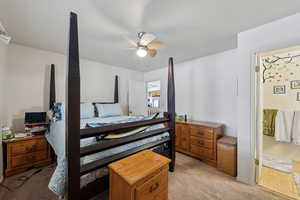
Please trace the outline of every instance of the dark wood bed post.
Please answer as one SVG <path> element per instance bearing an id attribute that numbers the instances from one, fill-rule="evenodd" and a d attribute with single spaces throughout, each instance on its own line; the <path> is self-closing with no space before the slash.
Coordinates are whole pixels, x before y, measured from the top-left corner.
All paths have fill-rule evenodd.
<path id="1" fill-rule="evenodd" d="M 170 167 L 170 171 L 173 172 L 175 168 L 175 158 L 176 152 L 175 147 L 176 143 L 175 126 L 175 89 L 174 76 L 174 72 L 173 57 L 169 58 L 168 75 L 168 91 L 167 89 L 168 97 L 168 113 L 170 121 L 169 123 L 170 131 L 171 142 L 170 151 L 170 157 L 172 161 L 171 160 Z"/>
<path id="2" fill-rule="evenodd" d="M 51 68 L 50 83 L 50 94 L 49 109 L 52 109 L 55 102 L 56 102 L 56 98 L 55 83 L 55 65 L 53 64 L 51 64 Z"/>
<path id="3" fill-rule="evenodd" d="M 95 193 L 100 192 L 104 185 L 103 181 L 106 182 L 107 178 L 102 179 L 87 187 L 81 190 L 80 185 L 80 176 L 86 174 L 92 171 L 98 169 L 112 162 L 146 149 L 148 149 L 162 144 L 169 143 L 170 147 L 169 156 L 172 161 L 170 164 L 170 171 L 174 171 L 175 163 L 175 90 L 174 79 L 173 58 L 169 58 L 168 77 L 168 118 L 155 119 L 111 125 L 102 127 L 80 129 L 80 72 L 79 59 L 78 34 L 77 15 L 71 11 L 70 16 L 69 38 L 68 51 L 68 61 L 66 85 L 66 114 L 65 118 L 66 136 L 66 154 L 68 166 L 67 167 L 67 187 L 66 198 L 69 200 L 89 199 Z M 125 144 L 152 136 L 166 132 L 167 130 L 170 134 L 170 138 L 164 139 L 146 144 L 119 154 L 87 164 L 80 166 L 80 157 L 98 152 L 121 145 Z M 144 134 L 121 140 L 105 141 L 98 142 L 98 144 L 80 148 L 80 139 L 108 133 L 114 133 L 140 127 L 157 124 L 161 124 L 162 123 L 168 123 L 168 127 L 163 128 L 156 130 L 150 131 Z M 118 78 L 116 75 L 115 82 L 114 104 L 119 102 L 118 93 Z M 51 85 L 51 89 L 53 93 L 54 86 Z"/>
<path id="4" fill-rule="evenodd" d="M 114 95 L 114 103 L 119 103 L 119 99 L 118 88 L 118 77 L 116 74 L 115 78 L 115 82 Z"/>
<path id="5" fill-rule="evenodd" d="M 67 69 L 66 90 L 66 148 L 68 165 L 67 196 L 68 200 L 80 200 L 80 135 L 80 75 L 79 58 L 78 35 L 77 15 L 71 11 L 70 16 L 69 37 L 68 52 L 68 65 Z"/>

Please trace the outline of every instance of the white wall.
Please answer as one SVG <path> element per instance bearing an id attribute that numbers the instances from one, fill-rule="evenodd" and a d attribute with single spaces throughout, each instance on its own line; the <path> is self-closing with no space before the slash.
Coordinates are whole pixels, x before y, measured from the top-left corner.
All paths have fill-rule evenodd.
<path id="1" fill-rule="evenodd" d="M 236 63 L 235 63 L 237 51 L 235 50 L 231 50 L 223 53 L 205 57 L 174 65 L 175 82 L 176 110 L 177 114 L 187 114 L 190 119 L 206 121 L 212 121 L 224 123 L 226 126 L 226 135 L 236 136 L 237 134 L 236 116 L 237 110 L 237 88 L 236 86 L 237 82 Z M 145 81 L 161 80 L 163 110 L 166 110 L 167 68 L 161 69 L 145 73 Z"/>
<path id="2" fill-rule="evenodd" d="M 237 104 L 238 86 L 237 87 L 238 76 L 237 67 L 238 69 L 237 60 L 237 49 L 233 49 L 216 55 L 216 76 L 214 81 L 216 82 L 215 91 L 215 97 L 214 95 L 215 100 L 214 104 L 215 114 L 214 120 L 226 124 L 226 129 L 225 134 L 231 136 L 237 137 L 237 117 L 238 119 L 237 112 L 238 112 L 237 108 Z"/>
<path id="3" fill-rule="evenodd" d="M 8 46 L 1 42 L 0 43 L 0 127 L 2 127 L 6 122 L 5 102 L 5 92 L 6 88 L 5 85 L 7 84 L 6 81 L 7 73 L 6 75 L 7 69 L 7 52 Z"/>
<path id="4" fill-rule="evenodd" d="M 44 111 L 48 110 L 50 69 L 50 64 L 55 64 L 56 68 L 56 89 L 57 101 L 64 101 L 65 93 L 65 83 L 66 57 L 63 55 L 27 47 L 15 44 L 9 46 L 8 58 L 9 66 L 8 68 L 7 93 L 8 98 L 7 107 L 8 122 L 12 125 L 15 130 L 22 130 L 24 121 L 24 112 L 29 111 Z M 143 73 L 86 60 L 82 59 L 80 61 L 81 73 L 81 100 L 84 102 L 107 101 L 113 101 L 114 79 L 115 75 L 119 75 L 119 92 L 120 102 L 125 112 L 128 112 L 128 82 L 130 79 L 137 80 L 143 80 Z"/>
<path id="5" fill-rule="evenodd" d="M 7 58 L 7 46 L 1 42 L 0 43 L 0 129 L 1 127 L 6 125 L 6 118 L 5 99 L 5 92 L 6 86 L 5 88 L 7 78 L 6 80 Z M 3 175 L 3 166 L 2 141 L 2 137 L 0 133 L 0 182 L 2 181 Z M 1 134 L 1 130 L 0 132 Z"/>
<path id="6" fill-rule="evenodd" d="M 300 26 L 298 25 L 300 20 L 300 14 L 297 14 L 253 29 L 243 32 L 238 35 L 238 57 L 239 85 L 238 110 L 238 176 L 238 180 L 248 183 L 254 183 L 254 156 L 253 154 L 255 146 L 254 111 L 254 76 L 253 57 L 256 52 L 261 52 L 284 48 L 291 46 L 300 45 Z"/>

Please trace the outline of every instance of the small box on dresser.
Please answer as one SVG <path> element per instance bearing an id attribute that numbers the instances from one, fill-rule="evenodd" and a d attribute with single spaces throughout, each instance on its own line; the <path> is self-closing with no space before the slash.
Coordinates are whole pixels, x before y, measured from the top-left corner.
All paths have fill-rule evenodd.
<path id="1" fill-rule="evenodd" d="M 112 200 L 168 200 L 168 172 L 170 160 L 167 158 L 149 150 L 144 151 L 136 154 L 123 159 L 119 161 L 113 163 L 109 165 L 109 172 L 110 176 L 109 185 L 109 199 Z"/>
<path id="2" fill-rule="evenodd" d="M 49 165 L 52 162 L 50 154 L 50 146 L 47 142 L 44 136 L 32 136 L 16 139 L 7 140 L 3 141 L 4 164 L 5 172 L 5 176 L 11 176 L 25 171 L 33 167 L 37 167 Z"/>

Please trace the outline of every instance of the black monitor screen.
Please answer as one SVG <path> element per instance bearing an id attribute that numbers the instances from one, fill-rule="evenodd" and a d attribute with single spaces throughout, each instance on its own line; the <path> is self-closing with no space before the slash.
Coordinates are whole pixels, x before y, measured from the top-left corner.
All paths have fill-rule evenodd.
<path id="1" fill-rule="evenodd" d="M 25 124 L 41 123 L 45 123 L 46 121 L 46 112 L 26 112 L 25 115 Z"/>

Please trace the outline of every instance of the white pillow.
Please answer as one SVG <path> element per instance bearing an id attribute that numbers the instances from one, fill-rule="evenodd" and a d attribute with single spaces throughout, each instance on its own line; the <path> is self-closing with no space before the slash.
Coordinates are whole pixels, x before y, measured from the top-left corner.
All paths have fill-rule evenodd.
<path id="1" fill-rule="evenodd" d="M 119 116 L 123 115 L 123 114 L 120 104 L 96 104 L 97 111 L 98 113 L 98 117 L 104 118 L 105 117 Z"/>
<path id="2" fill-rule="evenodd" d="M 94 118 L 95 116 L 95 112 L 94 107 L 92 103 L 81 103 L 80 106 L 80 117 L 81 119 L 85 119 Z"/>

